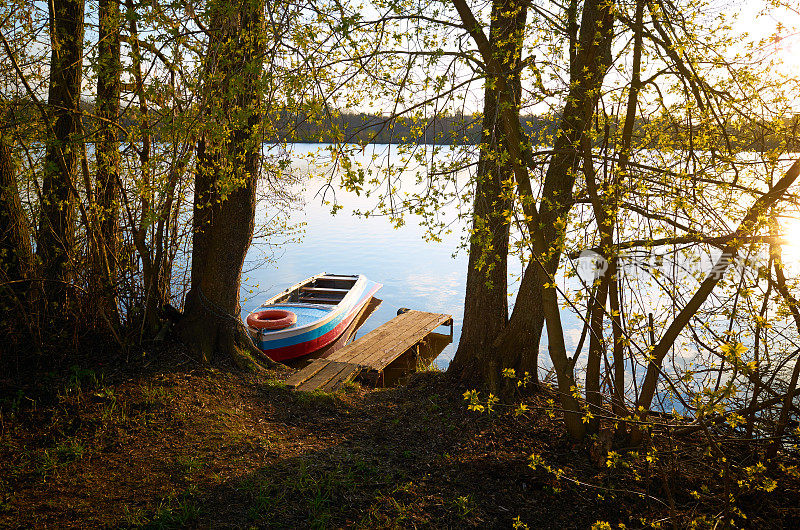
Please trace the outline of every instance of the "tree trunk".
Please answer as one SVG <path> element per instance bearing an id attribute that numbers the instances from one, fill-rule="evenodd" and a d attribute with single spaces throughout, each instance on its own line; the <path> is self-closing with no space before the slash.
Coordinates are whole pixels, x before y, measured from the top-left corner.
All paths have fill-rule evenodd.
<path id="1" fill-rule="evenodd" d="M 650 353 L 647 369 L 636 408 L 639 420 L 644 421 L 647 416 L 652 400 L 655 395 L 663 361 L 671 349 L 675 341 L 722 279 L 728 267 L 735 259 L 740 249 L 747 241 L 747 236 L 753 234 L 770 208 L 781 198 L 800 175 L 800 159 L 798 159 L 780 180 L 768 191 L 753 203 L 734 233 L 730 243 L 722 247 L 722 253 L 715 263 L 711 271 L 702 282 L 692 297 L 675 317 Z M 641 440 L 641 431 L 633 430 L 632 442 L 637 443 Z"/>
<path id="2" fill-rule="evenodd" d="M 119 157 L 118 123 L 120 108 L 120 25 L 121 21 L 119 0 L 99 0 L 99 46 L 97 70 L 97 90 L 96 113 L 98 117 L 97 139 L 95 145 L 97 164 L 94 216 L 97 221 L 97 247 L 93 254 L 95 262 L 93 266 L 93 287 L 95 291 L 92 301 L 98 311 L 102 312 L 113 322 L 119 322 L 116 292 L 118 223 L 119 211 Z"/>
<path id="3" fill-rule="evenodd" d="M 527 166 L 533 167 L 528 142 L 524 141 L 518 115 L 513 112 L 513 93 L 501 73 L 503 69 L 495 56 L 489 40 L 481 29 L 465 0 L 452 0 L 464 27 L 476 43 L 487 69 L 497 76 L 504 135 L 520 201 L 525 217 L 525 222 L 533 242 L 533 255 L 531 263 L 540 279 L 551 277 L 546 270 L 545 256 L 552 254 L 557 242 L 553 243 L 544 236 L 546 227 L 535 204 L 531 181 Z M 564 417 L 567 430 L 574 439 L 581 439 L 585 433 L 577 396 L 577 388 L 571 363 L 566 353 L 557 290 L 551 280 L 540 282 L 542 309 L 548 332 L 550 355 L 558 381 L 559 398 L 565 412 Z M 602 40 L 612 36 L 602 34 L 596 38 Z"/>
<path id="4" fill-rule="evenodd" d="M 610 222 L 604 226 L 609 247 L 608 261 L 609 289 L 613 338 L 614 393 L 612 400 L 614 414 L 627 417 L 629 413 L 624 402 L 625 377 L 623 332 L 621 318 L 623 308 L 620 306 L 621 292 L 617 275 L 617 251 L 612 252 L 613 236 L 618 220 L 620 187 L 624 185 L 624 181 L 628 176 L 628 166 L 641 84 L 641 65 L 643 42 L 643 19 L 645 0 L 637 0 L 636 4 L 631 86 L 629 90 L 618 161 L 619 169 L 614 175 L 610 193 L 611 201 Z"/>
<path id="5" fill-rule="evenodd" d="M 605 276 L 600 280 L 600 284 L 596 291 L 596 298 L 590 301 L 592 308 L 590 319 L 590 328 L 589 353 L 587 361 L 585 389 L 586 401 L 593 415 L 601 414 L 602 398 L 600 387 L 601 361 L 605 353 L 606 345 L 604 339 L 604 326 L 605 306 L 609 288 L 609 278 Z M 588 422 L 587 430 L 591 435 L 599 431 L 599 420 L 596 416 Z"/>
<path id="6" fill-rule="evenodd" d="M 3 300 L 2 304 L 4 309 L 8 309 L 6 293 L 16 297 L 26 289 L 21 280 L 29 279 L 33 262 L 28 222 L 20 200 L 14 167 L 11 145 L 6 136 L 0 135 L 0 283 L 8 283 L 0 289 Z"/>
<path id="7" fill-rule="evenodd" d="M 497 373 L 496 359 L 486 358 L 490 346 L 500 330 L 506 325 L 508 313 L 507 296 L 507 266 L 509 223 L 505 213 L 510 207 L 507 190 L 503 191 L 503 183 L 511 178 L 512 172 L 502 145 L 502 126 L 499 116 L 499 90 L 496 80 L 486 76 L 482 130 L 482 144 L 477 173 L 462 332 L 457 351 L 449 369 L 468 379 L 475 379 L 476 374 L 484 374 L 490 378 Z M 490 33 L 494 52 L 510 70 L 505 73 L 509 86 L 513 88 L 514 114 L 518 116 L 521 90 L 520 72 L 517 68 L 520 59 L 522 39 L 527 11 L 514 0 L 496 0 L 493 5 Z M 490 387 L 496 387 L 496 381 L 488 380 Z"/>
<path id="8" fill-rule="evenodd" d="M 136 9 L 141 6 L 133 0 L 126 0 L 127 17 L 129 21 L 129 44 L 131 48 L 131 68 L 135 84 L 135 91 L 138 102 L 139 121 L 138 128 L 141 141 L 141 148 L 139 152 L 140 166 L 140 182 L 141 190 L 138 220 L 132 222 L 133 226 L 132 230 L 134 243 L 141 258 L 144 288 L 144 312 L 142 329 L 144 334 L 151 335 L 156 333 L 159 326 L 158 311 L 167 301 L 168 286 L 164 281 L 164 272 L 161 268 L 161 263 L 154 259 L 152 246 L 148 245 L 147 237 L 152 220 L 153 206 L 153 185 L 151 167 L 151 153 L 152 143 L 148 102 L 145 89 Z"/>
<path id="9" fill-rule="evenodd" d="M 256 0 L 237 5 L 215 3 L 210 6 L 212 23 L 204 73 L 206 129 L 198 142 L 194 198 L 193 238 L 191 287 L 186 299 L 184 317 L 179 326 L 181 336 L 195 356 L 203 362 L 215 362 L 221 356 L 231 358 L 241 368 L 256 368 L 254 357 L 267 364 L 273 364 L 252 343 L 240 318 L 239 294 L 242 266 L 253 235 L 256 200 L 256 188 L 261 156 L 261 73 L 263 61 L 264 15 L 264 0 Z"/>
<path id="10" fill-rule="evenodd" d="M 0 355 L 0 361 L 9 362 L 6 356 L 15 352 L 19 355 L 19 343 L 26 340 L 25 328 L 28 323 L 24 313 L 18 309 L 26 309 L 29 301 L 29 280 L 32 276 L 33 263 L 29 227 L 28 222 L 20 200 L 12 156 L 12 146 L 5 135 L 0 134 L 0 316 L 0 338 L 8 347 Z"/>
<path id="11" fill-rule="evenodd" d="M 84 0 L 51 0 L 50 7 L 50 33 L 52 46 L 48 100 L 50 118 L 54 120 L 53 135 L 48 138 L 42 183 L 42 198 L 37 245 L 37 253 L 42 263 L 43 289 L 51 310 L 55 307 L 64 308 L 67 303 L 70 282 L 72 278 L 70 262 L 75 243 L 74 209 L 76 198 L 73 192 L 77 169 L 77 162 L 80 151 L 79 124 L 79 111 L 82 70 L 84 22 Z"/>
<path id="12" fill-rule="evenodd" d="M 591 0 L 584 4 L 578 42 L 578 52 L 571 54 L 571 77 L 570 89 L 554 144 L 554 151 L 545 178 L 540 209 L 540 225 L 545 244 L 551 250 L 548 255 L 534 256 L 524 272 L 512 314 L 508 324 L 494 343 L 495 357 L 506 357 L 506 364 L 500 368 L 513 368 L 518 372 L 529 372 L 534 379 L 538 380 L 538 352 L 545 316 L 543 311 L 542 286 L 551 281 L 557 270 L 563 244 L 567 215 L 573 204 L 572 192 L 576 177 L 580 154 L 581 139 L 590 124 L 609 62 L 613 37 L 613 18 L 614 2 Z M 537 260 L 545 267 L 543 272 Z"/>

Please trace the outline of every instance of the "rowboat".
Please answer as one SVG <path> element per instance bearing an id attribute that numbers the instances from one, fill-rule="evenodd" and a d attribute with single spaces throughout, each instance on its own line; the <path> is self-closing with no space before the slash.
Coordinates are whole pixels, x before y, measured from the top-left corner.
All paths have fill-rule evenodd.
<path id="1" fill-rule="evenodd" d="M 320 273 L 301 282 L 270 298 L 247 316 L 246 322 L 257 346 L 275 361 L 283 361 L 311 354 L 333 343 L 345 331 L 362 309 L 383 285 L 369 280 L 364 275 L 332 275 Z"/>

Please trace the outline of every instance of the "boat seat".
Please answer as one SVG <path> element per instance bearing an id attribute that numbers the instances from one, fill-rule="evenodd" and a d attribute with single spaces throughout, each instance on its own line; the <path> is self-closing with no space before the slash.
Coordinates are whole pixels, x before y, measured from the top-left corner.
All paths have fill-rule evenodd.
<path id="1" fill-rule="evenodd" d="M 315 293 L 313 292 L 326 293 L 347 293 L 350 289 L 335 288 L 323 287 L 301 287 L 300 291 Z"/>
<path id="2" fill-rule="evenodd" d="M 311 303 L 326 303 L 337 304 L 341 302 L 342 298 L 331 298 L 311 296 L 302 296 L 299 300 L 300 302 Z"/>

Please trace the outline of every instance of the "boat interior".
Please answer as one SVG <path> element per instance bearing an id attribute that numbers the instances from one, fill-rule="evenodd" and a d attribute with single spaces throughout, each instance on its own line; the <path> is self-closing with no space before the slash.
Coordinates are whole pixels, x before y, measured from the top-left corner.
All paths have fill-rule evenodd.
<path id="1" fill-rule="evenodd" d="M 336 305 L 344 298 L 356 282 L 359 276 L 322 275 L 311 279 L 289 290 L 286 294 L 275 299 L 272 303 L 302 303 L 325 304 Z"/>

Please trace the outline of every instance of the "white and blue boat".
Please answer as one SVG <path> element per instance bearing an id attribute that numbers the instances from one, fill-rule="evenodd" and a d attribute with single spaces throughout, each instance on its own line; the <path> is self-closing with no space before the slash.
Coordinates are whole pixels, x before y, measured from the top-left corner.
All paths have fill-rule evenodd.
<path id="1" fill-rule="evenodd" d="M 275 361 L 284 361 L 311 354 L 335 342 L 383 285 L 372 281 L 361 275 L 332 275 L 320 273 L 301 282 L 272 297 L 247 316 L 246 322 L 255 340 L 256 345 Z"/>

